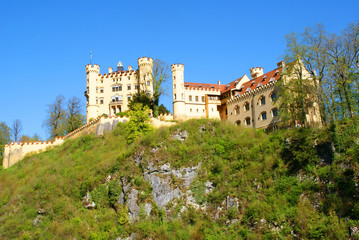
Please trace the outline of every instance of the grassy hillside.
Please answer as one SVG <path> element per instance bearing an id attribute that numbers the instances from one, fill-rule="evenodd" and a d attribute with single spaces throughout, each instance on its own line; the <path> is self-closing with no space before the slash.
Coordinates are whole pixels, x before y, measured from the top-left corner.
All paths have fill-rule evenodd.
<path id="1" fill-rule="evenodd" d="M 354 238 L 356 229 L 359 225 L 358 124 L 351 119 L 320 130 L 302 128 L 266 133 L 261 130 L 245 129 L 212 120 L 191 120 L 175 126 L 152 131 L 130 146 L 126 142 L 122 125 L 102 138 L 90 135 L 73 140 L 68 140 L 61 146 L 27 158 L 7 170 L 0 170 L 0 239 L 114 239 L 118 237 L 127 237 L 134 232 L 137 239 L 147 238 L 158 239 L 257 239 L 290 238 L 313 239 L 326 238 L 337 239 Z M 144 179 L 143 170 L 150 164 L 161 166 L 167 163 L 174 169 L 198 166 L 197 174 L 190 187 L 181 191 L 191 190 L 196 202 L 202 209 L 187 204 L 183 197 L 170 201 L 165 209 L 158 207 L 153 199 L 151 184 Z M 137 204 L 141 207 L 138 219 L 132 223 L 128 222 L 127 207 L 118 203 L 118 199 L 125 186 L 127 182 L 139 192 Z M 88 190 L 96 207 L 92 209 L 84 208 L 83 198 Z M 171 174 L 171 185 L 175 187 L 181 185 L 181 180 Z M 174 134 L 185 131 L 188 135 L 183 141 L 176 139 Z M 223 203 L 228 199 L 239 202 L 230 208 Z M 145 203 L 153 205 L 148 217 L 144 210 Z M 214 189 L 206 194 L 206 185 L 209 181 Z M 143 160 L 142 165 L 133 161 L 140 155 Z"/>

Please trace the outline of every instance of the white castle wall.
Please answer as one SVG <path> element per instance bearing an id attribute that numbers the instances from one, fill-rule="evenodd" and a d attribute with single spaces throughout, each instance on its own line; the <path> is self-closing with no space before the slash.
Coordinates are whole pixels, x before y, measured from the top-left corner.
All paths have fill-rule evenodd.
<path id="1" fill-rule="evenodd" d="M 43 141 L 35 142 L 27 142 L 25 143 L 21 142 L 17 142 L 6 145 L 5 144 L 4 151 L 3 168 L 7 168 L 11 166 L 17 162 L 21 160 L 27 155 L 29 155 L 40 152 L 58 145 L 62 144 L 64 140 L 61 136 L 60 138 L 56 138 L 52 143 L 51 141 L 45 142 L 47 141 L 41 142 Z"/>
<path id="2" fill-rule="evenodd" d="M 40 152 L 62 144 L 66 139 L 76 138 L 83 135 L 93 133 L 97 135 L 102 135 L 106 132 L 112 131 L 120 121 L 124 123 L 130 120 L 126 117 L 114 116 L 111 117 L 100 117 L 84 125 L 63 137 L 55 138 L 55 141 L 25 142 L 17 142 L 5 145 L 4 150 L 3 168 L 6 169 L 18 162 L 22 160 L 25 156 L 35 154 Z M 156 128 L 166 126 L 170 126 L 177 123 L 167 121 L 173 120 L 173 116 L 169 114 L 161 116 L 165 119 L 163 120 L 161 119 L 151 118 L 151 124 Z"/>

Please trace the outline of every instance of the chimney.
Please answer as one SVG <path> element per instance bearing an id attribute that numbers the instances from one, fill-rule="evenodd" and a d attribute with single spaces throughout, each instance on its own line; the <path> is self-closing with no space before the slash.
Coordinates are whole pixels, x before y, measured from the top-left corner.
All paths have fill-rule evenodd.
<path id="1" fill-rule="evenodd" d="M 131 70 L 133 70 L 132 66 L 130 64 L 128 67 L 129 72 Z"/>
<path id="2" fill-rule="evenodd" d="M 111 67 L 110 68 L 109 66 L 108 71 L 110 75 L 113 71 L 113 68 Z"/>
<path id="3" fill-rule="evenodd" d="M 218 85 L 222 84 L 220 83 L 222 82 L 218 81 Z"/>

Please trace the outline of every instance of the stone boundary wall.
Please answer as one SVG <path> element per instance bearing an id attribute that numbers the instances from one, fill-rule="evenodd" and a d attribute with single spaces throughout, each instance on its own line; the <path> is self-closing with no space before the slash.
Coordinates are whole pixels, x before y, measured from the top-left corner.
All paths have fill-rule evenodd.
<path id="1" fill-rule="evenodd" d="M 55 138 L 55 140 L 51 142 L 51 141 L 28 142 L 13 142 L 9 144 L 4 146 L 3 163 L 3 168 L 5 169 L 11 166 L 21 160 L 27 155 L 31 155 L 55 146 L 60 145 L 63 143 L 64 139 L 63 137 L 58 137 L 60 138 Z"/>
<path id="2" fill-rule="evenodd" d="M 102 135 L 106 132 L 112 131 L 116 127 L 119 122 L 126 123 L 130 118 L 117 116 L 107 117 L 102 116 L 97 118 L 90 122 L 84 125 L 63 137 L 59 137 L 52 141 L 26 142 L 13 142 L 9 144 L 4 146 L 3 163 L 3 167 L 4 169 L 8 168 L 24 158 L 25 156 L 34 154 L 56 146 L 60 145 L 67 139 L 71 139 L 79 137 L 83 135 L 93 133 L 97 135 Z M 162 120 L 160 115 L 159 119 L 151 118 L 151 124 L 156 128 L 166 126 L 170 126 L 176 124 L 173 122 L 167 122 L 173 120 L 173 116 L 169 114 L 167 115 L 162 115 Z"/>

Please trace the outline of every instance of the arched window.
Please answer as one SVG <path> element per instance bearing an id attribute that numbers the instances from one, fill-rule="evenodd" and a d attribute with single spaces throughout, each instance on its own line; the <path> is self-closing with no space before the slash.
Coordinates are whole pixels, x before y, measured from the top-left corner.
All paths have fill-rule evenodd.
<path id="1" fill-rule="evenodd" d="M 277 96 L 277 94 L 274 90 L 270 95 L 271 100 L 272 102 L 276 100 Z"/>
<path id="2" fill-rule="evenodd" d="M 245 124 L 246 126 L 250 126 L 251 124 L 250 117 L 247 117 L 245 120 Z"/>
<path id="3" fill-rule="evenodd" d="M 276 108 L 274 108 L 271 110 L 272 114 L 273 117 L 277 117 L 278 115 L 278 109 Z"/>
<path id="4" fill-rule="evenodd" d="M 266 104 L 266 101 L 265 96 L 262 95 L 259 99 L 259 103 L 261 107 L 262 106 Z"/>
<path id="5" fill-rule="evenodd" d="M 236 123 L 237 126 L 240 126 L 241 125 L 241 121 L 239 120 L 237 120 Z"/>
<path id="6" fill-rule="evenodd" d="M 250 110 L 250 106 L 249 102 L 246 102 L 244 105 L 244 110 L 245 112 Z"/>
<path id="7" fill-rule="evenodd" d="M 237 107 L 236 105 L 234 109 L 235 115 L 239 115 L 240 113 L 240 108 L 237 104 Z"/>
<path id="8" fill-rule="evenodd" d="M 176 101 L 176 94 L 174 94 L 174 98 Z"/>
<path id="9" fill-rule="evenodd" d="M 261 115 L 261 120 L 264 121 L 267 119 L 267 113 L 266 112 L 262 112 Z"/>

